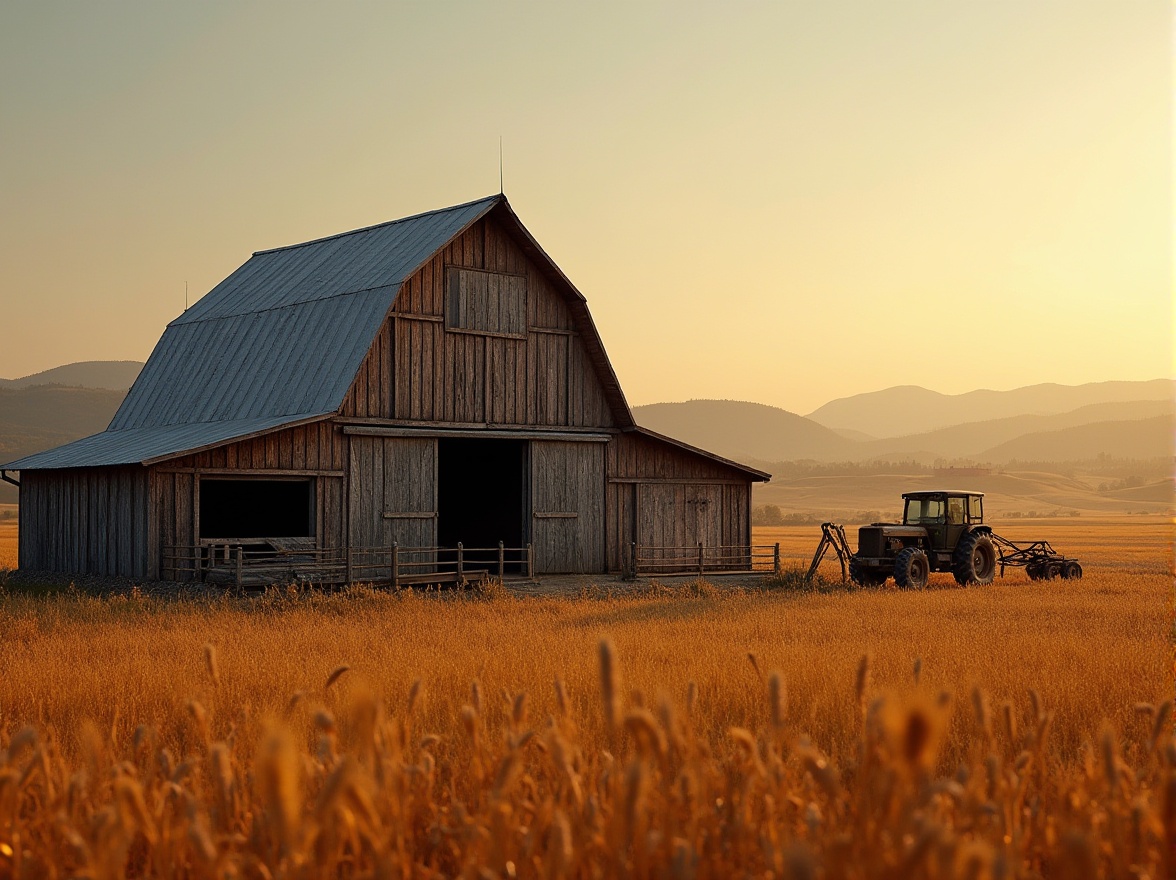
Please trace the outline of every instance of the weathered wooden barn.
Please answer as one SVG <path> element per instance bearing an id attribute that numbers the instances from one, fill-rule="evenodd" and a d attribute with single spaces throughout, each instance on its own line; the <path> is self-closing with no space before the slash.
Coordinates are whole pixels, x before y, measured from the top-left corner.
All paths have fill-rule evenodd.
<path id="1" fill-rule="evenodd" d="M 19 565 L 24 569 L 176 579 L 265 564 L 318 572 L 322 580 L 385 579 L 392 563 L 423 576 L 446 569 L 446 548 L 502 549 L 510 565 L 540 573 L 619 571 L 635 545 L 666 554 L 701 544 L 710 567 L 740 567 L 750 550 L 751 484 L 769 475 L 637 427 L 582 296 L 525 229 L 502 194 L 474 202 L 300 244 L 259 252 L 169 325 L 106 432 L 2 466 L 20 474 Z"/>

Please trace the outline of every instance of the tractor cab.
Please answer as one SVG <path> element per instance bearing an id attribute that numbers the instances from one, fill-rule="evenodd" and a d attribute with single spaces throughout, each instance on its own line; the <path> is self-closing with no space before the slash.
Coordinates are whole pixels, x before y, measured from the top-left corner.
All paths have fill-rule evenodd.
<path id="1" fill-rule="evenodd" d="M 903 493 L 904 505 L 903 525 L 922 527 L 927 532 L 929 548 L 934 551 L 953 551 L 957 545 L 961 535 L 971 527 L 983 524 L 983 493 L 945 490 Z"/>

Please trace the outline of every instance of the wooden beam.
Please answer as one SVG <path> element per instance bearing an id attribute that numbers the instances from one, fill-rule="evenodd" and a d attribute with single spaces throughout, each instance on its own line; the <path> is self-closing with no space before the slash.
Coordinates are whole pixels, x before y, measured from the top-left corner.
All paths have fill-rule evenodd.
<path id="1" fill-rule="evenodd" d="M 423 428 L 411 428 L 391 426 L 349 425 L 343 428 L 345 434 L 357 436 L 406 437 L 472 437 L 506 439 L 536 439 L 575 442 L 584 442 L 607 443 L 611 438 L 611 434 L 566 431 L 508 430 L 482 429 L 456 429 L 427 427 Z"/>

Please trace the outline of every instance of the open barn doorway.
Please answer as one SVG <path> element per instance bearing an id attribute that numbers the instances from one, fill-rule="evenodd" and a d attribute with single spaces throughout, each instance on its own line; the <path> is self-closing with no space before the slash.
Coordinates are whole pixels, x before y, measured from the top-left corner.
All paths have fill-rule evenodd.
<path id="1" fill-rule="evenodd" d="M 466 548 L 495 548 L 500 541 L 508 548 L 521 548 L 526 540 L 526 479 L 527 442 L 522 440 L 490 438 L 441 438 L 438 442 L 438 544 L 443 547 L 455 547 L 459 541 Z"/>

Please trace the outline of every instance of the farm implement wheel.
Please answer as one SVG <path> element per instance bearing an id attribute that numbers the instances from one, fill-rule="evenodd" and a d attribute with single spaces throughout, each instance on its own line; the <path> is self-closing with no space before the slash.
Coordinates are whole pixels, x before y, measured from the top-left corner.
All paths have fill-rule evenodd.
<path id="1" fill-rule="evenodd" d="M 989 584 L 995 579 L 997 556 L 995 546 L 990 538 L 982 532 L 972 532 L 963 536 L 959 542 L 953 557 L 953 575 L 959 585 L 975 584 Z"/>
<path id="2" fill-rule="evenodd" d="M 1062 577 L 1065 579 L 1072 579 L 1074 580 L 1082 578 L 1083 572 L 1081 565 L 1075 561 L 1071 561 L 1066 563 L 1062 571 Z"/>
<path id="3" fill-rule="evenodd" d="M 927 584 L 929 573 L 929 563 L 926 555 L 919 547 L 907 547 L 900 552 L 896 558 L 894 575 L 896 584 L 899 588 L 908 589 L 923 589 Z"/>

